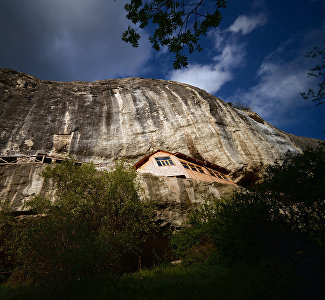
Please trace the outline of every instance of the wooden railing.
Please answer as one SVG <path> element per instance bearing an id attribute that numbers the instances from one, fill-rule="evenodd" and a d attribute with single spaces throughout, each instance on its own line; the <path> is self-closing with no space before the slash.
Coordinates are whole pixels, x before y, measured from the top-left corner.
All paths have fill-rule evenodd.
<path id="1" fill-rule="evenodd" d="M 17 156 L 0 156 L 0 166 L 6 165 L 25 164 L 49 164 L 53 162 L 58 163 L 60 163 L 65 160 L 61 157 L 50 156 L 46 154 L 36 154 L 38 155 L 23 156 L 25 155 Z M 83 163 L 79 162 L 76 162 L 76 165 L 80 166 Z"/>

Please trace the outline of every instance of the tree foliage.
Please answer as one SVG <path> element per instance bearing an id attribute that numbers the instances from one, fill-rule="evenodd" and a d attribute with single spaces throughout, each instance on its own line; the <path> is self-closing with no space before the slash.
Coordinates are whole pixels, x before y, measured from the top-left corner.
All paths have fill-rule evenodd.
<path id="1" fill-rule="evenodd" d="M 223 0 L 216 0 L 212 1 L 202 0 L 191 1 L 185 0 L 156 0 L 150 1 L 132 0 L 124 6 L 127 13 L 127 17 L 135 26 L 133 27 L 129 26 L 122 36 L 122 40 L 130 44 L 134 47 L 138 47 L 139 44 L 140 34 L 137 32 L 139 28 L 144 28 L 150 25 L 153 27 L 153 32 L 149 39 L 154 49 L 158 51 L 162 47 L 167 47 L 169 51 L 176 55 L 173 65 L 175 69 L 179 69 L 188 65 L 187 53 L 191 54 L 196 51 L 202 51 L 199 39 L 207 34 L 208 29 L 218 27 L 221 21 L 222 17 L 220 9 L 226 7 L 227 1 Z"/>
<path id="2" fill-rule="evenodd" d="M 318 105 L 323 103 L 325 98 L 325 75 L 324 71 L 325 67 L 325 45 L 324 47 L 320 47 L 316 46 L 313 50 L 306 53 L 305 57 L 316 59 L 320 59 L 320 63 L 316 64 L 315 67 L 311 68 L 307 74 L 310 77 L 320 78 L 317 86 L 319 88 L 315 89 L 310 88 L 306 91 L 301 93 L 301 96 L 306 100 L 310 100 L 314 102 Z"/>
<path id="3" fill-rule="evenodd" d="M 49 279 L 54 282 L 63 282 L 67 280 L 79 280 L 95 277 L 101 274 L 118 274 L 137 267 L 138 256 L 141 252 L 141 246 L 152 233 L 153 228 L 153 208 L 151 202 L 140 200 L 135 179 L 136 174 L 134 170 L 128 169 L 121 164 L 117 164 L 115 170 L 111 172 L 97 171 L 92 164 L 87 164 L 77 167 L 73 161 L 68 160 L 61 164 L 52 165 L 46 168 L 43 174 L 48 183 L 52 182 L 56 187 L 56 202 L 46 198 L 38 196 L 25 204 L 36 215 L 20 220 L 3 212 L 1 219 L 1 228 L 10 228 L 11 235 L 6 238 L 6 249 L 8 256 L 15 256 L 15 264 L 18 268 L 21 277 L 43 282 Z"/>
<path id="4" fill-rule="evenodd" d="M 318 296 L 322 291 L 322 284 L 321 279 L 324 275 L 325 258 L 324 254 L 325 244 L 325 147 L 324 144 L 315 149 L 309 149 L 304 154 L 292 155 L 282 164 L 271 166 L 267 169 L 263 183 L 256 186 L 253 190 L 237 192 L 232 198 L 227 200 L 211 199 L 196 210 L 190 220 L 191 226 L 173 237 L 172 242 L 177 258 L 191 264 L 201 260 L 211 264 L 223 261 L 229 265 L 246 264 L 256 267 L 257 276 L 264 279 L 276 276 L 280 273 L 286 275 L 275 284 L 283 285 L 283 292 L 287 290 L 289 283 L 298 288 L 292 290 L 300 296 L 298 291 L 305 293 L 306 289 L 313 289 Z"/>

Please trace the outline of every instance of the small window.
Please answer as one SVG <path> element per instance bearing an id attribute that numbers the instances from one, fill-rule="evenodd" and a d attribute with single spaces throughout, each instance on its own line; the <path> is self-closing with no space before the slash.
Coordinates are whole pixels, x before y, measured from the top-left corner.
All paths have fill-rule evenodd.
<path id="1" fill-rule="evenodd" d="M 209 169 L 207 169 L 211 176 L 212 176 L 228 181 L 230 180 L 223 174 L 217 171 Z"/>
<path id="2" fill-rule="evenodd" d="M 224 178 L 226 181 L 230 181 L 229 180 L 225 175 Z"/>
<path id="3" fill-rule="evenodd" d="M 218 174 L 217 174 L 220 179 L 221 177 L 221 179 L 229 181 L 227 177 L 224 175 L 218 172 Z"/>
<path id="4" fill-rule="evenodd" d="M 212 170 L 208 169 L 207 169 L 211 176 L 216 177 L 216 176 Z"/>
<path id="5" fill-rule="evenodd" d="M 159 167 L 160 166 L 171 166 L 175 165 L 174 163 L 169 156 L 165 156 L 167 157 L 156 157 L 155 159 Z"/>
<path id="6" fill-rule="evenodd" d="M 201 167 L 197 166 L 196 165 L 197 170 L 201 173 L 204 173 L 203 169 Z"/>
<path id="7" fill-rule="evenodd" d="M 185 161 L 181 161 L 181 165 L 182 164 L 184 168 L 198 172 L 205 174 L 204 170 L 200 167 L 200 166 L 184 162 Z"/>
<path id="8" fill-rule="evenodd" d="M 225 178 L 219 173 L 220 172 L 214 171 L 214 172 L 215 174 L 218 178 L 223 179 Z"/>
<path id="9" fill-rule="evenodd" d="M 184 175 L 177 175 L 175 176 L 168 176 L 166 177 L 180 178 L 186 178 L 186 176 Z"/>
<path id="10" fill-rule="evenodd" d="M 194 171 L 197 171 L 196 167 L 194 165 L 190 164 L 189 165 L 190 169 Z"/>
<path id="11" fill-rule="evenodd" d="M 184 162 L 181 161 L 181 164 L 185 167 L 183 168 L 190 169 L 188 165 Z"/>

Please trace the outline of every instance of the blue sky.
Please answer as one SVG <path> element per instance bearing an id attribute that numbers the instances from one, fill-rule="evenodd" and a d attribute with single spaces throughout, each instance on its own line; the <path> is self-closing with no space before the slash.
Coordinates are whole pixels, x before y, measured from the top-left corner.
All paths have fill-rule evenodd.
<path id="1" fill-rule="evenodd" d="M 306 76 L 307 69 L 314 66 L 315 61 L 304 57 L 305 52 L 317 45 L 323 46 L 325 38 L 325 2 L 321 0 L 265 0 L 255 1 L 235 0 L 229 1 L 228 7 L 222 10 L 223 18 L 219 28 L 209 31 L 206 39 L 202 40 L 203 51 L 190 57 L 189 68 L 176 71 L 172 69 L 172 56 L 165 50 L 155 53 L 147 39 L 149 33 L 143 30 L 140 47 L 135 49 L 121 41 L 121 35 L 128 25 L 123 7 L 124 0 L 0 0 L 0 32 L 1 36 L 0 65 L 28 73 L 47 80 L 91 80 L 128 77 L 132 76 L 180 81 L 200 87 L 228 102 L 241 102 L 248 105 L 267 121 L 280 129 L 297 135 L 325 139 L 325 134 L 321 133 L 325 126 L 325 104 L 317 106 L 301 98 L 300 92 L 315 85 L 315 81 Z"/>

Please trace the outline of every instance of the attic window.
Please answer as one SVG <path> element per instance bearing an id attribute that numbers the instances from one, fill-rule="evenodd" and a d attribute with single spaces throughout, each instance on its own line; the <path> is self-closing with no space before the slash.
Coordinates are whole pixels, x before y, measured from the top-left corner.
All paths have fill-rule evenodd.
<path id="1" fill-rule="evenodd" d="M 199 166 L 196 166 L 197 170 L 201 173 L 204 173 L 203 169 Z"/>
<path id="2" fill-rule="evenodd" d="M 219 172 L 215 171 L 214 170 L 215 174 L 216 172 L 218 177 L 227 181 L 229 181 L 227 177 L 223 174 Z"/>
<path id="3" fill-rule="evenodd" d="M 211 175 L 215 177 L 217 177 L 224 180 L 229 181 L 227 177 L 219 172 L 215 170 L 209 169 L 208 170 L 210 174 Z"/>
<path id="4" fill-rule="evenodd" d="M 194 165 L 190 164 L 188 164 L 191 170 L 196 171 L 197 171 L 196 167 Z"/>
<path id="5" fill-rule="evenodd" d="M 186 163 L 181 161 L 181 162 L 184 167 L 184 168 L 189 169 L 191 168 L 186 164 Z"/>
<path id="6" fill-rule="evenodd" d="M 217 177 L 216 176 L 212 170 L 208 169 L 207 169 L 211 176 Z"/>
<path id="7" fill-rule="evenodd" d="M 160 166 L 168 166 L 175 165 L 174 163 L 169 156 L 165 156 L 167 157 L 156 157 L 155 159 L 159 167 Z"/>
<path id="8" fill-rule="evenodd" d="M 181 162 L 184 167 L 184 168 L 198 172 L 205 174 L 205 173 L 201 167 L 197 165 L 192 164 L 181 161 Z"/>

